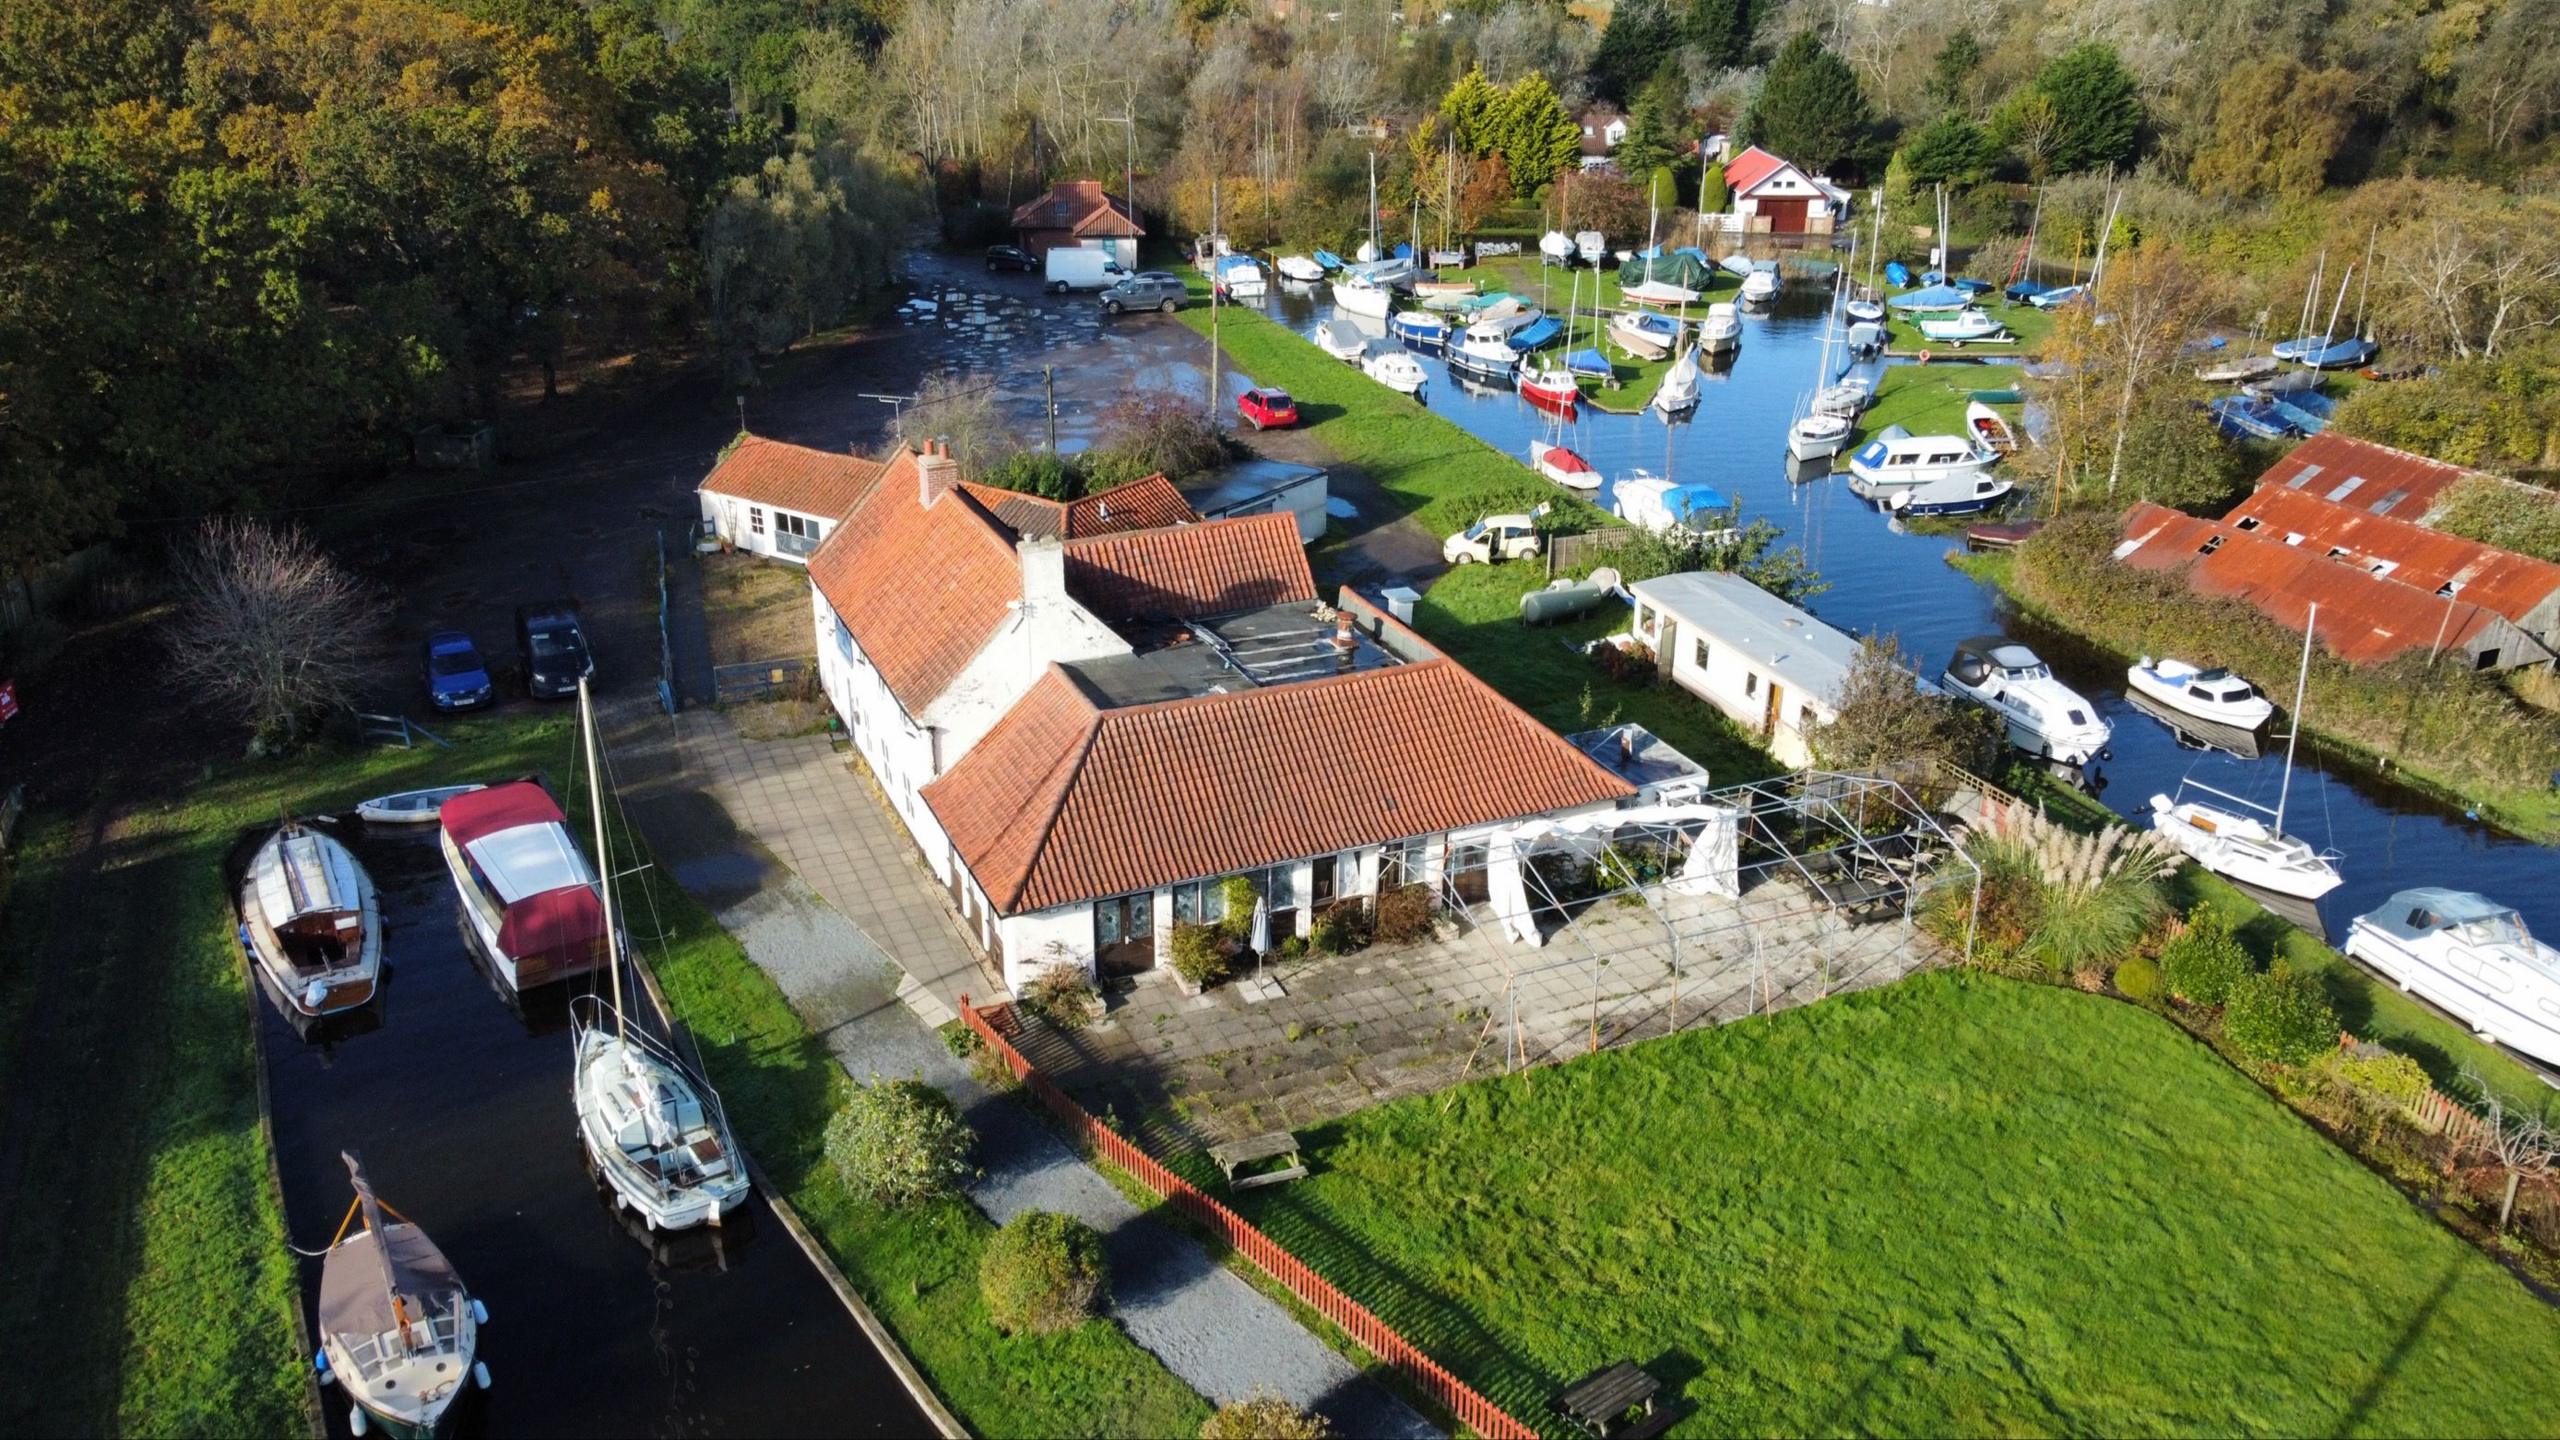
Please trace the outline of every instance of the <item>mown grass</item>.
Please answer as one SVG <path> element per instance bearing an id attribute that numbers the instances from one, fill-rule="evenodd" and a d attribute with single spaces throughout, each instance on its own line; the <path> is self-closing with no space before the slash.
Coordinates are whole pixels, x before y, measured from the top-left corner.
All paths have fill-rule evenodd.
<path id="1" fill-rule="evenodd" d="M 1916 435 L 1967 434 L 1965 411 L 1975 391 L 2014 389 L 2023 377 L 2017 365 L 1935 364 L 1927 366 L 1897 365 L 1886 368 L 1878 381 L 1875 401 L 1858 419 L 1859 442 L 1897 423 Z M 2020 406 L 1995 407 L 2014 425 L 2019 422 Z M 1846 451 L 1838 463 L 1846 464 Z"/>
<path id="2" fill-rule="evenodd" d="M 1919 329 L 1917 320 L 1900 312 L 1888 310 L 1888 349 L 1895 352 L 1931 351 L 1936 356 L 1985 354 L 2020 355 L 2034 353 L 2050 335 L 2055 325 L 2055 313 L 2024 304 L 2009 304 L 1994 295 L 1978 306 L 2003 324 L 2013 338 L 2003 343 L 1976 341 L 1958 345 L 1928 339 Z"/>
<path id="3" fill-rule="evenodd" d="M 29 837 L 7 913 L 8 959 L 0 975 L 0 1014 L 28 1013 L 22 1044 L 39 1034 L 90 1072 L 79 1111 L 36 1115 L 33 1146 L 61 1200 L 49 1223 L 14 1226 L 10 1286 L 0 1289 L 0 1340 L 31 1378 L 0 1393 L 0 1421 L 15 1434 L 278 1435 L 306 1429 L 305 1362 L 291 1330 L 300 1295 L 257 1113 L 248 980 L 233 943 L 220 863 L 235 834 L 279 813 L 337 811 L 370 794 L 495 775 L 571 772 L 571 728 L 559 715 L 503 715 L 443 729 L 453 750 L 321 749 L 283 761 L 220 766 L 182 800 L 132 813 L 97 875 L 80 881 L 83 925 L 67 934 L 46 919 L 79 849 L 65 817 L 44 817 Z M 886 1214 L 853 1200 L 815 1154 L 846 1080 L 822 1046 L 708 913 L 650 870 L 654 900 L 673 933 L 660 973 L 672 1001 L 695 1030 L 745 1143 L 966 1425 L 989 1436 L 1164 1434 L 1195 1432 L 1207 1407 L 1116 1328 L 1102 1323 L 1053 1339 L 1000 1337 L 986 1320 L 975 1282 L 977 1253 L 993 1226 L 959 1199 L 908 1214 Z M 109 998 L 85 998 L 104 976 L 123 979 Z"/>
<path id="4" fill-rule="evenodd" d="M 1539 720 L 1565 734 L 1621 722 L 1640 723 L 1705 767 L 1717 783 L 1737 783 L 1778 773 L 1776 763 L 1725 715 L 1685 691 L 1666 685 L 1637 686 L 1613 680 L 1595 661 L 1579 653 L 1581 643 L 1627 628 L 1630 616 L 1623 603 L 1610 602 L 1581 618 L 1532 629 L 1519 622 L 1519 597 L 1547 585 L 1544 567 L 1535 561 L 1494 566 L 1468 565 L 1451 571 L 1431 587 L 1415 611 L 1416 630 Z"/>
<path id="5" fill-rule="evenodd" d="M 1526 510 L 1542 502 L 1553 504 L 1548 526 L 1567 531 L 1589 528 L 1604 519 L 1598 510 L 1527 468 L 1526 459 L 1497 452 L 1453 423 L 1327 355 L 1285 327 L 1251 310 L 1223 309 L 1219 316 L 1219 337 L 1229 364 L 1259 384 L 1283 387 L 1296 399 L 1302 425 L 1338 459 L 1363 471 L 1377 483 L 1399 515 L 1412 515 L 1434 535 L 1451 534 L 1485 515 Z M 1197 305 L 1180 312 L 1182 321 L 1206 335 L 1211 314 Z"/>
<path id="6" fill-rule="evenodd" d="M 2174 1027 L 2133 1007 L 2070 991 L 1939 972 L 1871 992 L 1381 1106 L 1309 1131 L 1310 1178 L 1237 1197 L 1247 1215 L 1515 1415 L 1560 1434 L 1546 1397 L 1592 1367 L 1625 1358 L 1647 1366 L 1686 1413 L 1673 1433 L 2504 1434 L 2560 1430 L 2544 1379 L 2560 1317 Z"/>

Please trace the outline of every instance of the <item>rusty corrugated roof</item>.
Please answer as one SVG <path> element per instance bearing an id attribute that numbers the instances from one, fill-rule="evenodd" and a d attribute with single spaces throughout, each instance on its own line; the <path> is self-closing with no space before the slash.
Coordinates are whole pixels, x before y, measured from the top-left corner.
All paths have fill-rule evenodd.
<path id="1" fill-rule="evenodd" d="M 1099 708 L 1064 670 L 1054 667 L 962 760 L 921 792 L 972 874 L 1001 914 L 1018 914 L 1395 840 L 1615 801 L 1632 789 L 1450 660 L 1434 660 L 1324 679 L 1117 709 Z"/>
<path id="2" fill-rule="evenodd" d="M 2560 565 L 2477 542 L 2316 494 L 2319 480 L 2312 487 L 2266 486 L 2254 492 L 2221 523 L 2357 568 L 2374 571 L 2430 595 L 2453 594 L 2520 623 L 2560 591 Z"/>
<path id="3" fill-rule="evenodd" d="M 2420 520 L 2431 510 L 2444 490 L 2474 473 L 2424 456 L 2329 431 L 2308 438 L 2262 473 L 2259 488 L 2280 488 L 2328 498 L 2358 511 L 2412 521 Z"/>
<path id="4" fill-rule="evenodd" d="M 843 453 L 831 452 L 750 435 L 742 437 L 697 489 L 830 520 L 842 516 L 881 473 L 882 463 Z"/>

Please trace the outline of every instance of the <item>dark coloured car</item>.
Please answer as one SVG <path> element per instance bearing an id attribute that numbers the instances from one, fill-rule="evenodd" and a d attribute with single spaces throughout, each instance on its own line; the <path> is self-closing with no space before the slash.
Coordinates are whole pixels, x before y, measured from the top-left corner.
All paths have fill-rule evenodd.
<path id="1" fill-rule="evenodd" d="M 1177 309 L 1187 297 L 1187 289 L 1181 277 L 1165 272 L 1141 272 L 1120 281 L 1102 293 L 1101 303 L 1105 313 L 1118 314 L 1128 310 L 1159 310 L 1169 313 Z"/>
<path id="2" fill-rule="evenodd" d="M 441 630 L 429 633 L 422 645 L 422 676 L 432 709 L 442 712 L 458 711 L 491 704 L 495 697 L 493 680 L 477 647 L 468 634 L 458 630 Z"/>
<path id="3" fill-rule="evenodd" d="M 1041 269 L 1040 262 L 1026 251 L 1014 245 L 1000 244 L 988 247 L 985 253 L 985 268 L 991 273 L 1003 270 L 1031 272 Z"/>
<path id="4" fill-rule="evenodd" d="M 1237 397 L 1237 407 L 1243 419 L 1257 431 L 1294 426 L 1299 418 L 1292 398 L 1286 391 L 1274 388 L 1262 387 L 1245 390 Z"/>
<path id="5" fill-rule="evenodd" d="M 518 637 L 528 695 L 538 698 L 561 698 L 575 695 L 579 680 L 593 676 L 595 665 L 575 607 L 563 601 L 519 606 L 516 613 Z"/>

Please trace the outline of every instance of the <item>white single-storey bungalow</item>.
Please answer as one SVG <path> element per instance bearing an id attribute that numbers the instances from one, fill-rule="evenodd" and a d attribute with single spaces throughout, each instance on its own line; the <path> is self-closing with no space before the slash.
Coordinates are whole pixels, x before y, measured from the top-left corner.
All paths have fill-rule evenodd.
<path id="1" fill-rule="evenodd" d="M 1724 712 L 1761 739 L 1775 759 L 1792 769 L 1813 765 L 1812 731 L 1837 719 L 1837 706 L 1860 642 L 1735 574 L 1688 571 L 1635 583 L 1633 634 L 1654 649 L 1658 663 L 1671 681 Z"/>
<path id="2" fill-rule="evenodd" d="M 879 463 L 852 456 L 742 434 L 697 488 L 704 535 L 750 553 L 805 565 L 841 516 L 880 472 Z"/>

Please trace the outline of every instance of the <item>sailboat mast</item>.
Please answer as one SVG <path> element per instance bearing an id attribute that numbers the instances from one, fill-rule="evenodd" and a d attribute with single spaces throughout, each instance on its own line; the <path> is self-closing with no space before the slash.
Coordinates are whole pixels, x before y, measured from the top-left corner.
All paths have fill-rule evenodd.
<path id="1" fill-rule="evenodd" d="M 2359 305 L 2356 314 L 2355 333 L 2358 339 L 2370 338 L 2366 325 L 2366 317 L 2375 248 L 2378 241 L 2378 223 L 2369 233 L 2368 252 L 2364 267 L 2364 283 L 2359 293 Z"/>
<path id="2" fill-rule="evenodd" d="M 2275 816 L 2275 830 L 2281 834 L 2293 771 L 2296 745 L 2300 729 L 2302 708 L 2307 690 L 2307 675 L 2317 618 L 2317 606 L 2315 602 L 2309 608 L 2306 620 L 2303 654 L 2298 672 L 2296 701 L 2290 718 L 2285 765 Z"/>
<path id="3" fill-rule="evenodd" d="M 2352 282 L 2356 267 L 2351 263 L 2342 279 L 2322 337 L 2321 353 L 2313 358 L 2314 363 L 2326 359 L 2326 352 L 2333 340 L 2335 323 L 2342 306 L 2345 291 Z"/>
<path id="4" fill-rule="evenodd" d="M 623 999 L 620 974 L 620 958 L 612 881 L 612 864 L 606 836 L 604 789 L 601 780 L 594 720 L 587 679 L 581 678 L 579 685 L 579 710 L 593 817 L 598 873 L 617 1043 L 624 1041 Z"/>
<path id="5" fill-rule="evenodd" d="M 1373 149 L 1369 155 L 1369 244 L 1373 261 L 1379 258 L 1377 216 L 1376 154 Z"/>
<path id="6" fill-rule="evenodd" d="M 358 1158 L 351 1152 L 341 1151 L 341 1158 L 347 1169 L 361 1208 L 366 1230 L 374 1242 L 373 1247 L 387 1297 L 390 1302 L 403 1349 L 407 1350 L 409 1324 L 385 1225 L 381 1216 L 379 1203 L 369 1183 L 362 1174 Z"/>

